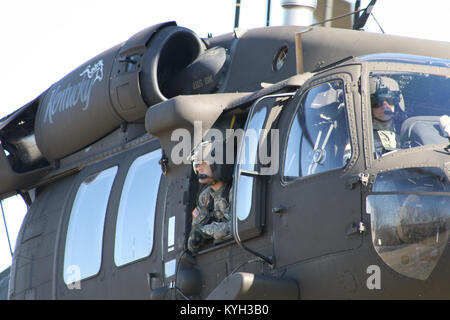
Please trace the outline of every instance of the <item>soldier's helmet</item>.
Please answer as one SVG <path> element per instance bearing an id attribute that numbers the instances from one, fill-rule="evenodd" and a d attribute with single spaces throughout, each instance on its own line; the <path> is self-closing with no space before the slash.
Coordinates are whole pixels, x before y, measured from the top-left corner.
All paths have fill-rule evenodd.
<path id="1" fill-rule="evenodd" d="M 370 79 L 370 92 L 371 104 L 372 108 L 378 107 L 383 101 L 387 101 L 388 103 L 396 106 L 404 110 L 403 100 L 399 85 L 397 81 L 389 77 L 385 76 L 372 76 Z"/>
<path id="2" fill-rule="evenodd" d="M 203 162 L 209 163 L 213 174 L 213 179 L 217 181 L 221 181 L 227 183 L 232 181 L 232 176 L 234 165 L 234 161 L 229 161 L 232 163 L 227 163 L 227 159 L 226 155 L 227 149 L 226 144 L 226 140 L 225 139 L 221 140 L 211 140 L 203 141 L 196 145 L 192 150 L 189 159 L 192 164 L 194 172 L 197 174 L 196 170 L 196 166 Z"/>

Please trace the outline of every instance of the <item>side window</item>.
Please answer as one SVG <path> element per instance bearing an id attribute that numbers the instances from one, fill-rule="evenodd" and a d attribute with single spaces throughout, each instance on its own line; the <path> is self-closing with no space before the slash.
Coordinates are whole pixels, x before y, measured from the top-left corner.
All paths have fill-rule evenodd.
<path id="1" fill-rule="evenodd" d="M 65 246 L 64 265 L 64 282 L 68 284 L 87 278 L 96 274 L 100 271 L 102 251 L 104 224 L 108 201 L 113 182 L 119 167 L 115 166 L 92 175 L 83 181 L 78 190 L 74 201 L 70 216 Z"/>
<path id="2" fill-rule="evenodd" d="M 314 87 L 305 93 L 301 99 L 294 117 L 291 123 L 284 160 L 283 173 L 283 181 L 288 182 L 298 178 L 329 171 L 345 167 L 351 156 L 351 148 L 350 139 L 346 116 L 344 93 L 344 83 L 340 80 L 334 80 Z"/>
<path id="3" fill-rule="evenodd" d="M 263 107 L 254 114 L 249 124 L 244 138 L 242 152 L 240 160 L 240 164 L 241 170 L 251 171 L 255 171 L 255 165 L 257 162 L 257 153 L 260 136 L 260 131 L 263 126 L 267 112 L 267 107 Z M 238 218 L 242 221 L 246 219 L 250 213 L 252 198 L 254 181 L 254 177 L 243 175 L 240 176 L 236 201 L 236 211 Z"/>
<path id="4" fill-rule="evenodd" d="M 116 226 L 114 257 L 116 266 L 121 266 L 145 257 L 150 256 L 153 246 L 154 224 L 158 190 L 161 176 L 160 166 L 158 162 L 161 157 L 161 150 L 159 149 L 139 157 L 133 162 L 129 169 L 123 188 L 121 196 Z"/>
<path id="5" fill-rule="evenodd" d="M 266 181 L 265 177 L 278 174 L 279 170 L 279 129 L 274 127 L 284 107 L 294 95 L 294 93 L 279 93 L 272 95 L 264 96 L 256 101 L 251 108 L 248 115 L 244 133 L 240 141 L 239 150 L 237 160 L 238 165 L 235 167 L 233 205 L 234 233 L 239 240 L 247 240 L 261 234 L 265 221 L 265 201 L 261 201 L 265 196 L 266 191 L 265 187 Z"/>

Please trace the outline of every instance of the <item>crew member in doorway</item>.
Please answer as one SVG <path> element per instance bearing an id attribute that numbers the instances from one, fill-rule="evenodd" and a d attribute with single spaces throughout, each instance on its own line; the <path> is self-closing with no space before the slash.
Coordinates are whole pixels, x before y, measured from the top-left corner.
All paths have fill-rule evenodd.
<path id="1" fill-rule="evenodd" d="M 233 164 L 227 164 L 225 160 L 225 144 L 221 142 L 206 141 L 201 143 L 192 151 L 190 159 L 193 165 L 194 171 L 198 177 L 198 180 L 201 185 L 197 200 L 197 205 L 192 212 L 192 226 L 188 241 L 188 250 L 193 253 L 197 252 L 206 242 L 213 240 L 224 240 L 231 236 L 231 192 Z M 220 155 L 215 152 L 215 146 L 222 143 L 222 151 Z M 224 161 L 217 161 L 220 159 Z"/>

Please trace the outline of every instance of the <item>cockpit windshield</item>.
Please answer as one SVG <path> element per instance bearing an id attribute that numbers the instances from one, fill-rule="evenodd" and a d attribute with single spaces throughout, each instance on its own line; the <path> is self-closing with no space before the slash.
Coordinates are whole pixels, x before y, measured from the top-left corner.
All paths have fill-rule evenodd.
<path id="1" fill-rule="evenodd" d="M 370 73 L 369 78 L 371 116 L 373 128 L 374 154 L 375 158 L 379 158 L 387 153 L 401 149 L 411 148 L 424 145 L 450 143 L 445 126 L 450 131 L 450 106 L 450 76 L 433 73 L 397 71 L 375 71 Z"/>

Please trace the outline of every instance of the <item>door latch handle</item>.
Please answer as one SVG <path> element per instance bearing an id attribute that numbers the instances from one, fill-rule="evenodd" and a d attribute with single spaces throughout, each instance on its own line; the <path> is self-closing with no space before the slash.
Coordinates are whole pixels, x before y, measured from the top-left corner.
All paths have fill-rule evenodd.
<path id="1" fill-rule="evenodd" d="M 346 235 L 348 236 L 357 234 L 361 234 L 365 232 L 366 231 L 366 227 L 364 223 L 362 221 L 358 223 L 360 224 L 353 223 L 347 228 Z"/>
<path id="2" fill-rule="evenodd" d="M 281 205 L 277 207 L 273 207 L 272 209 L 272 213 L 281 213 L 285 212 L 287 208 L 284 206 Z"/>
<path id="3" fill-rule="evenodd" d="M 369 185 L 370 179 L 370 175 L 367 173 L 361 173 L 357 176 L 354 176 L 348 179 L 346 183 L 346 187 L 349 191 L 350 190 L 354 189 L 356 184 L 361 183 L 361 184 L 363 187 L 367 187 Z"/>

